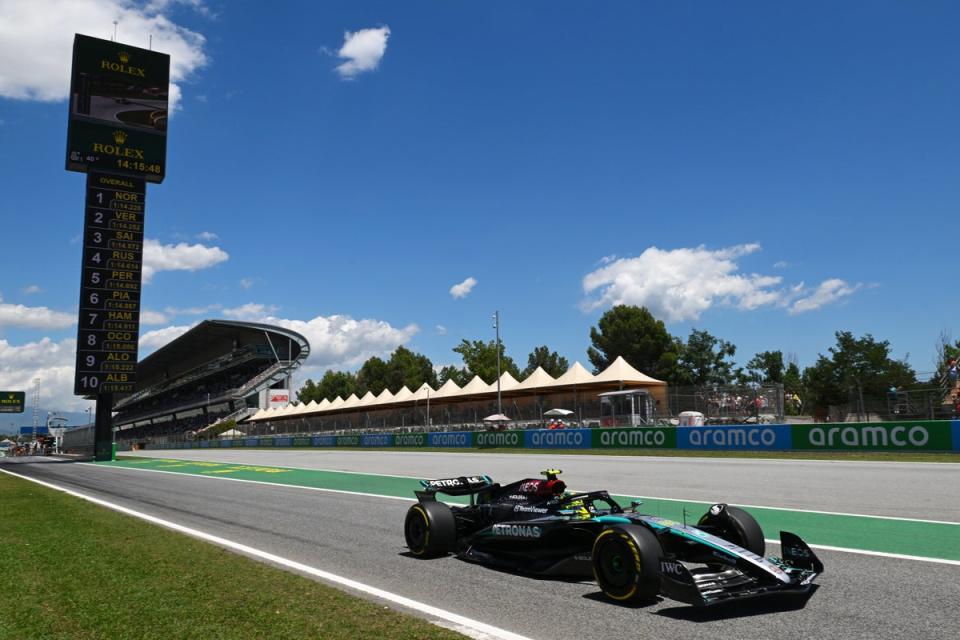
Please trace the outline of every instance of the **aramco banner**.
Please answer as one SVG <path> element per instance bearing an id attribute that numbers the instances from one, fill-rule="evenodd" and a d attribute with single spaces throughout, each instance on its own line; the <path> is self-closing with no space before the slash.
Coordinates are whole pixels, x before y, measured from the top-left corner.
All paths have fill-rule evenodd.
<path id="1" fill-rule="evenodd" d="M 858 423 L 811 425 L 793 425 L 793 450 L 808 450 L 847 451 L 851 450 L 918 451 L 941 451 L 957 449 L 960 444 L 952 434 L 947 422 L 942 421 L 916 421 L 897 423 Z M 958 421 L 953 421 L 954 429 Z"/>
<path id="2" fill-rule="evenodd" d="M 415 433 L 373 433 L 346 435 L 315 435 L 307 437 L 267 437 L 177 444 L 147 445 L 160 449 L 228 446 L 265 447 L 311 446 L 316 447 L 379 448 L 477 448 L 486 449 L 509 448 L 542 449 L 652 449 L 754 451 L 884 451 L 910 452 L 960 451 L 960 420 L 947 421 L 925 421 L 788 425 L 776 424 L 681 427 L 602 428 L 582 429 Z"/>

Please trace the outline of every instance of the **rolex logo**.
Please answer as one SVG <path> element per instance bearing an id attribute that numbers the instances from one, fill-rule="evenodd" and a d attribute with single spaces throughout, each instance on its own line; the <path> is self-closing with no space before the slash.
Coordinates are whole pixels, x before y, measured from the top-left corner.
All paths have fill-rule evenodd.
<path id="1" fill-rule="evenodd" d="M 113 138 L 115 142 L 119 145 L 123 145 L 127 137 L 127 133 L 121 130 L 117 130 L 113 132 Z"/>
<path id="2" fill-rule="evenodd" d="M 122 51 L 118 53 L 118 57 L 120 61 L 123 65 L 128 63 L 130 58 L 130 54 L 128 52 Z"/>

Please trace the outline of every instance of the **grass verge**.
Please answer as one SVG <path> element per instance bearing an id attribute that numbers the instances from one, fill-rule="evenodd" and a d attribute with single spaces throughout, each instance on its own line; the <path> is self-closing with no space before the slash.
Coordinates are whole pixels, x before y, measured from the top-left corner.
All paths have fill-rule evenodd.
<path id="1" fill-rule="evenodd" d="M 262 638 L 387 639 L 464 640 L 464 636 L 353 596 L 308 579 L 237 555 L 228 551 L 5 474 L 0 474 L 0 518 L 4 555 L 0 578 L 0 589 L 9 604 L 0 615 L 0 639 L 142 639 L 201 638 L 205 640 Z"/>

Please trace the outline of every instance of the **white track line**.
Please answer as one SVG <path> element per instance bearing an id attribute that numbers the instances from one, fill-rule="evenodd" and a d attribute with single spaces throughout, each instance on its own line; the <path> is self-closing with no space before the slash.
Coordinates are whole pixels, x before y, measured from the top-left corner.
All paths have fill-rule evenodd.
<path id="1" fill-rule="evenodd" d="M 756 509 L 775 510 L 788 512 L 805 513 L 838 516 L 844 516 L 862 518 L 912 522 L 927 524 L 934 524 L 960 526 L 960 522 L 932 520 L 890 516 L 813 510 L 747 504 L 736 502 L 737 506 Z M 674 502 L 690 502 L 704 504 L 716 504 L 701 499 L 693 500 L 647 496 L 634 496 L 619 494 L 625 497 Z"/>
<path id="2" fill-rule="evenodd" d="M 810 544 L 808 546 L 813 549 L 852 553 L 888 558 L 899 559 L 960 566 L 960 561 L 902 554 L 854 549 L 824 545 Z M 765 542 L 780 545 L 780 540 L 766 539 Z"/>
<path id="3" fill-rule="evenodd" d="M 113 503 L 67 489 L 57 485 L 1 469 L 4 473 L 44 486 L 136 518 L 224 547 L 354 590 L 439 619 L 450 624 L 440 624 L 446 628 L 451 628 L 479 639 L 493 638 L 503 640 L 531 640 L 524 636 L 399 595 L 249 546 L 191 528 Z"/>

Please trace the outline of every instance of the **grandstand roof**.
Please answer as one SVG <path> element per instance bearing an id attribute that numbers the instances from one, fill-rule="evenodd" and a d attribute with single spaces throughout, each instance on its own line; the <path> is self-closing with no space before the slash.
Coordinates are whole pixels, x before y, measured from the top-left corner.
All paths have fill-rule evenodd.
<path id="1" fill-rule="evenodd" d="M 310 347 L 306 338 L 294 331 L 276 326 L 256 323 L 224 320 L 204 320 L 179 337 L 152 353 L 137 364 L 137 388 L 143 389 L 168 379 L 177 377 L 196 367 L 236 348 L 248 345 L 264 345 L 277 352 L 281 360 L 302 361 L 309 355 Z"/>

